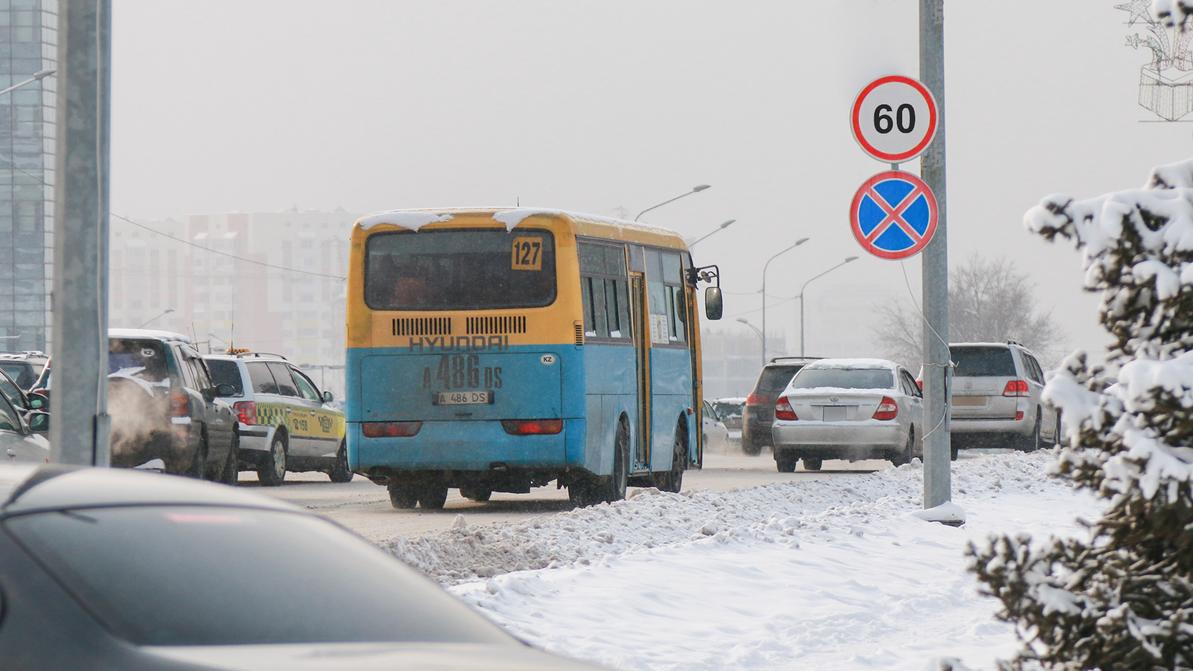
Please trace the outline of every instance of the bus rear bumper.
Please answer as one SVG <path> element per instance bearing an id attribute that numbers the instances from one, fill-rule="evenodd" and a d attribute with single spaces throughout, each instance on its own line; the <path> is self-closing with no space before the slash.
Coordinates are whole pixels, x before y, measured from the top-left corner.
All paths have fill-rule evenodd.
<path id="1" fill-rule="evenodd" d="M 349 423 L 347 427 L 349 464 L 353 471 L 367 475 L 371 472 L 410 471 L 447 471 L 484 472 L 515 469 L 524 470 L 564 469 L 583 466 L 584 419 L 565 420 L 562 432 L 551 435 L 511 435 L 504 430 L 500 421 L 438 422 L 424 422 L 416 436 L 372 438 L 362 436 L 360 423 Z"/>

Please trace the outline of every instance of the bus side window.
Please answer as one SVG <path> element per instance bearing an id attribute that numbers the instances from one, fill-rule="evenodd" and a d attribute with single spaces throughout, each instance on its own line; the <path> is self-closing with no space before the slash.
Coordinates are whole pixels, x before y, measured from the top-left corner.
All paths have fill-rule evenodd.
<path id="1" fill-rule="evenodd" d="M 583 275 L 581 279 L 583 299 L 585 303 L 585 334 L 589 337 L 609 337 L 609 330 L 607 320 L 606 298 L 605 291 L 605 282 L 598 278 Z"/>
<path id="2" fill-rule="evenodd" d="M 665 286 L 665 306 L 668 328 L 668 341 L 681 343 L 686 341 L 686 310 L 681 257 L 677 252 L 662 252 L 661 257 L 662 275 L 661 279 Z"/>
<path id="3" fill-rule="evenodd" d="M 605 296 L 607 312 L 607 323 L 609 331 L 609 337 L 614 338 L 627 339 L 631 337 L 632 333 L 629 317 L 627 289 L 627 283 L 623 280 L 605 279 Z"/>

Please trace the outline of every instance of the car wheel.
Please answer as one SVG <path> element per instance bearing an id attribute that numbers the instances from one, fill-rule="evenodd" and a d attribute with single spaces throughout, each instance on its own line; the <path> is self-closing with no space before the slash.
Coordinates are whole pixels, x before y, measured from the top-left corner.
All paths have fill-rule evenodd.
<path id="1" fill-rule="evenodd" d="M 206 432 L 202 431 L 199 442 L 193 455 L 191 464 L 186 473 L 186 476 L 201 480 L 205 479 L 206 469 L 206 463 L 208 455 L 208 444 Z"/>
<path id="2" fill-rule="evenodd" d="M 802 459 L 803 463 L 803 468 L 807 471 L 821 471 L 823 461 L 822 458 L 805 457 Z"/>
<path id="3" fill-rule="evenodd" d="M 893 465 L 897 467 L 910 463 L 914 456 L 915 434 L 914 427 L 909 428 L 908 437 L 904 450 L 890 460 Z"/>
<path id="4" fill-rule="evenodd" d="M 330 480 L 335 483 L 345 483 L 350 482 L 353 478 L 354 474 L 349 468 L 346 451 L 346 443 L 342 441 L 337 452 L 335 463 L 329 474 Z"/>
<path id="5" fill-rule="evenodd" d="M 387 484 L 387 489 L 392 507 L 396 509 L 411 509 L 415 507 L 418 501 L 418 491 L 409 483 L 399 482 L 392 480 Z"/>
<path id="6" fill-rule="evenodd" d="M 1059 412 L 1056 412 L 1055 425 L 1053 437 L 1053 445 L 1060 445 L 1063 439 L 1062 432 L 1061 416 Z"/>
<path id="7" fill-rule="evenodd" d="M 238 445 L 239 441 L 238 433 L 233 432 L 232 439 L 224 465 L 219 476 L 219 481 L 224 484 L 234 486 L 238 483 L 239 463 Z"/>
<path id="8" fill-rule="evenodd" d="M 279 486 L 284 480 L 286 474 L 288 445 L 285 434 L 275 431 L 268 453 L 257 470 L 258 478 L 262 486 Z"/>
<path id="9" fill-rule="evenodd" d="M 775 454 L 775 459 L 777 471 L 783 473 L 791 473 L 795 471 L 798 460 L 798 458 L 795 454 L 788 452 L 777 452 Z"/>
<path id="10" fill-rule="evenodd" d="M 688 450 L 687 430 L 685 422 L 680 421 L 677 426 L 673 443 L 673 456 L 671 468 L 668 472 L 656 478 L 656 484 L 660 490 L 675 493 L 680 493 L 682 486 L 683 476 L 687 466 Z"/>
<path id="11" fill-rule="evenodd" d="M 1037 410 L 1034 426 L 1031 434 L 1024 439 L 1022 450 L 1026 452 L 1033 452 L 1039 449 L 1041 442 L 1041 424 L 1042 422 L 1040 412 Z"/>
<path id="12" fill-rule="evenodd" d="M 959 456 L 959 448 L 955 446 L 950 446 L 950 461 L 954 461 L 958 460 Z"/>
<path id="13" fill-rule="evenodd" d="M 762 446 L 754 443 L 754 442 L 743 437 L 741 444 L 743 453 L 750 456 L 756 456 L 760 454 L 762 450 Z"/>
<path id="14" fill-rule="evenodd" d="M 429 482 L 422 485 L 419 489 L 418 500 L 419 504 L 423 509 L 434 510 L 439 510 L 444 507 L 448 493 L 448 488 L 445 484 L 441 484 L 437 482 Z"/>
<path id="15" fill-rule="evenodd" d="M 470 500 L 478 502 L 486 502 L 490 500 L 493 491 L 489 488 L 478 486 L 468 486 L 466 485 L 459 488 L 461 496 Z"/>

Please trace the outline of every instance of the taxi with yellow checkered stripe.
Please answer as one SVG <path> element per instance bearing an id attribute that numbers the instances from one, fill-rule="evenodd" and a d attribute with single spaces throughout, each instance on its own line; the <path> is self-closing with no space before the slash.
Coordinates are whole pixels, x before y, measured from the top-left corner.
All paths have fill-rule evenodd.
<path id="1" fill-rule="evenodd" d="M 330 405 L 334 398 L 330 392 L 321 392 L 310 377 L 280 355 L 235 350 L 226 354 L 212 354 L 204 357 L 216 385 L 228 385 L 234 393 L 223 398 L 235 409 L 240 439 L 238 459 L 242 470 L 255 470 L 262 485 L 273 486 L 281 484 L 287 471 L 321 471 L 327 473 L 333 482 L 348 482 L 354 476 L 347 463 L 344 414 Z"/>

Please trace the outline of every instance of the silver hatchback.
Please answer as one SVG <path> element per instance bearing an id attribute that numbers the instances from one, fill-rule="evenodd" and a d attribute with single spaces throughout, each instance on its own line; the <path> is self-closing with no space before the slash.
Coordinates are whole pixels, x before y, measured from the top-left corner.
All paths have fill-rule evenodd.
<path id="1" fill-rule="evenodd" d="M 1056 410 L 1043 402 L 1042 395 L 1045 382 L 1043 370 L 1033 353 L 1017 343 L 955 343 L 950 345 L 951 359 L 955 365 L 953 375 L 950 431 L 952 438 L 952 453 L 955 460 L 959 449 L 971 447 L 1009 447 L 1028 451 L 1057 442 L 1059 434 L 1059 419 Z"/>
<path id="2" fill-rule="evenodd" d="M 914 457 L 922 456 L 923 418 L 922 394 L 908 371 L 894 362 L 878 359 L 823 359 L 804 366 L 793 378 L 775 404 L 775 417 L 772 428 L 776 466 L 780 472 L 792 472 L 800 458 L 806 470 L 819 470 L 824 459 L 846 459 L 851 461 L 875 458 L 888 459 L 896 465 L 907 463 Z"/>

